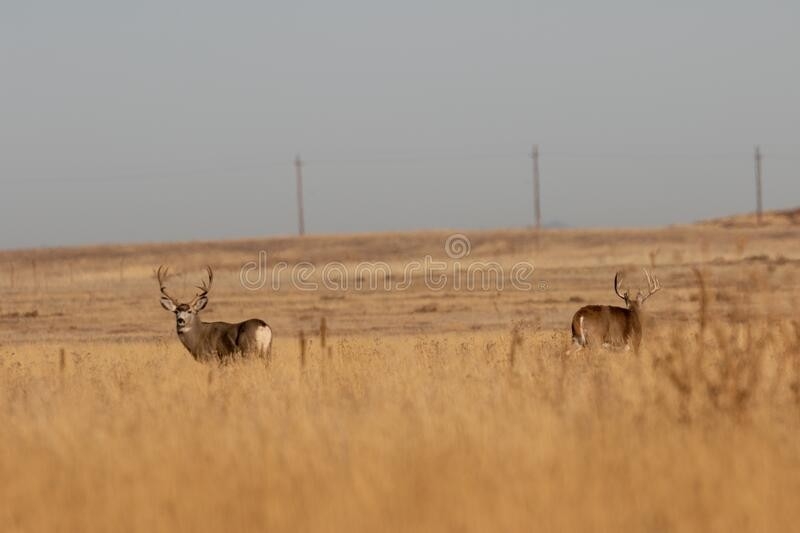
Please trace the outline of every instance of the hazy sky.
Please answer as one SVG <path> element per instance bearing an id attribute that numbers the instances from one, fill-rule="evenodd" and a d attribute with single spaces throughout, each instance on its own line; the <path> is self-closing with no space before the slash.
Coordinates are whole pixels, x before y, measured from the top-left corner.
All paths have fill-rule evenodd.
<path id="1" fill-rule="evenodd" d="M 796 2 L 445 1 L 361 2 L 47 1 L 6 0 L 0 8 L 0 248 L 104 242 L 199 239 L 293 233 L 296 229 L 293 159 L 297 152 L 305 159 L 307 229 L 310 233 L 439 227 L 468 228 L 527 225 L 532 221 L 530 144 L 541 144 L 543 220 L 576 226 L 661 225 L 753 209 L 753 144 L 764 145 L 765 205 L 770 208 L 800 205 L 800 4 Z"/>

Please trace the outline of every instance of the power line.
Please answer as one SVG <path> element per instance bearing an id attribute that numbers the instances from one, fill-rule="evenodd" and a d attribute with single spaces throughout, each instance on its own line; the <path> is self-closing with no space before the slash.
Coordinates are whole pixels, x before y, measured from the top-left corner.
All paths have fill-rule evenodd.
<path id="1" fill-rule="evenodd" d="M 760 147 L 756 144 L 754 155 L 756 187 L 756 206 L 757 220 L 758 224 L 761 224 L 762 218 L 762 157 Z"/>
<path id="2" fill-rule="evenodd" d="M 534 220 L 536 229 L 539 230 L 541 226 L 540 195 L 539 157 L 539 145 L 534 143 L 531 155 L 533 167 L 533 178 L 534 200 Z"/>
<path id="3" fill-rule="evenodd" d="M 304 207 L 303 198 L 302 165 L 303 166 L 299 153 L 295 159 L 296 183 L 296 188 L 298 211 L 298 229 L 299 235 L 303 236 L 305 232 Z"/>
<path id="4" fill-rule="evenodd" d="M 263 171 L 268 168 L 285 169 L 291 164 L 290 160 L 270 160 L 257 163 L 250 168 L 217 168 L 209 167 L 191 170 L 166 170 L 152 169 L 136 172 L 113 175 L 68 177 L 49 176 L 34 178 L 9 176 L 0 178 L 0 184 L 20 183 L 34 185 L 68 184 L 82 183 L 99 184 L 185 182 L 195 181 L 200 177 L 216 177 L 241 181 L 258 182 L 263 181 Z M 332 158 L 306 159 L 302 161 L 303 166 L 369 165 L 398 166 L 416 163 L 437 162 L 452 162 L 486 160 L 522 161 L 531 155 L 516 151 L 512 152 L 454 153 L 434 155 L 381 156 L 354 158 Z M 633 160 L 651 160 L 672 159 L 695 160 L 736 160 L 745 158 L 744 151 L 710 152 L 706 153 L 671 151 L 643 153 L 632 150 L 616 151 L 577 151 L 557 150 L 547 151 L 547 157 L 552 160 L 616 159 Z M 800 161 L 800 153 L 793 154 L 784 150 L 776 153 L 769 152 L 769 160 L 782 161 Z"/>

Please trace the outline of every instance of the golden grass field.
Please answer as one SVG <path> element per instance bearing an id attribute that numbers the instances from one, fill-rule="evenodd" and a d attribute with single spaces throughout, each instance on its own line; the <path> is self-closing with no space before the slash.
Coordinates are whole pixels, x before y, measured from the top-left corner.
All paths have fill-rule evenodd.
<path id="1" fill-rule="evenodd" d="M 535 265 L 533 290 L 428 289 L 419 281 L 406 290 L 244 290 L 238 269 L 266 249 L 272 262 L 301 263 L 384 261 L 396 270 L 427 255 L 454 263 L 444 254 L 446 231 L 0 252 L 0 532 L 408 531 L 502 532 L 525 531 L 681 532 L 794 531 L 800 521 L 800 253 L 798 225 L 704 224 L 648 230 L 545 230 L 537 240 L 529 230 L 468 232 L 472 253 L 459 262 L 496 261 L 505 268 L 522 260 Z M 172 288 L 178 297 L 189 297 L 207 262 L 217 273 L 205 319 L 236 321 L 256 316 L 267 320 L 276 332 L 273 362 L 243 361 L 221 366 L 196 363 L 176 339 L 173 316 L 160 308 L 153 271 L 161 262 L 173 266 Z M 616 304 L 611 282 L 616 269 L 625 269 L 630 286 L 645 284 L 639 270 L 646 265 L 658 275 L 665 289 L 648 301 L 642 353 L 590 351 L 567 355 L 571 315 L 584 303 Z M 319 326 L 323 317 L 328 325 L 324 347 Z"/>

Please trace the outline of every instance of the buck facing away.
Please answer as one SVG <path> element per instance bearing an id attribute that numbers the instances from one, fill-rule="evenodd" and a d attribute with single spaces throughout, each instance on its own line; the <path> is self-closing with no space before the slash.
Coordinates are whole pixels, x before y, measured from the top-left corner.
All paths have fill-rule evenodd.
<path id="1" fill-rule="evenodd" d="M 208 282 L 204 281 L 197 288 L 201 291 L 188 303 L 180 303 L 166 292 L 165 282 L 169 270 L 161 265 L 156 273 L 161 293 L 160 303 L 165 310 L 175 313 L 178 338 L 197 361 L 207 361 L 222 360 L 236 355 L 249 356 L 253 355 L 268 359 L 271 351 L 272 329 L 261 319 L 252 319 L 237 323 L 215 322 L 206 323 L 201 320 L 199 314 L 207 305 L 209 292 L 213 282 L 213 272 L 211 267 L 206 267 Z"/>
<path id="2" fill-rule="evenodd" d="M 658 279 L 650 274 L 647 270 L 643 268 L 648 284 L 648 289 L 647 293 L 639 291 L 634 299 L 630 298 L 627 290 L 623 293 L 619 292 L 622 281 L 622 275 L 618 272 L 614 279 L 614 288 L 616 295 L 625 302 L 625 307 L 602 305 L 592 305 L 584 306 L 576 312 L 572 320 L 572 339 L 574 347 L 573 351 L 577 351 L 587 346 L 601 345 L 602 347 L 628 350 L 632 347 L 634 351 L 638 352 L 642 337 L 641 312 L 642 305 L 648 298 L 661 289 Z"/>

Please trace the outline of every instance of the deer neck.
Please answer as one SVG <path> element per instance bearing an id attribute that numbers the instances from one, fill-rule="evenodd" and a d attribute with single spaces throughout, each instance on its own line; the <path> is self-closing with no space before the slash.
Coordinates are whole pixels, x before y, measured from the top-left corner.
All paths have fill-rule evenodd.
<path id="1" fill-rule="evenodd" d="M 196 358 L 203 357 L 203 347 L 206 341 L 207 335 L 210 325 L 201 321 L 198 315 L 193 322 L 191 327 L 178 332 L 179 338 L 190 353 Z"/>
<path id="2" fill-rule="evenodd" d="M 636 317 L 637 321 L 640 317 L 641 309 L 641 304 L 637 301 L 634 300 L 629 303 L 628 308 L 629 311 L 632 316 Z"/>

